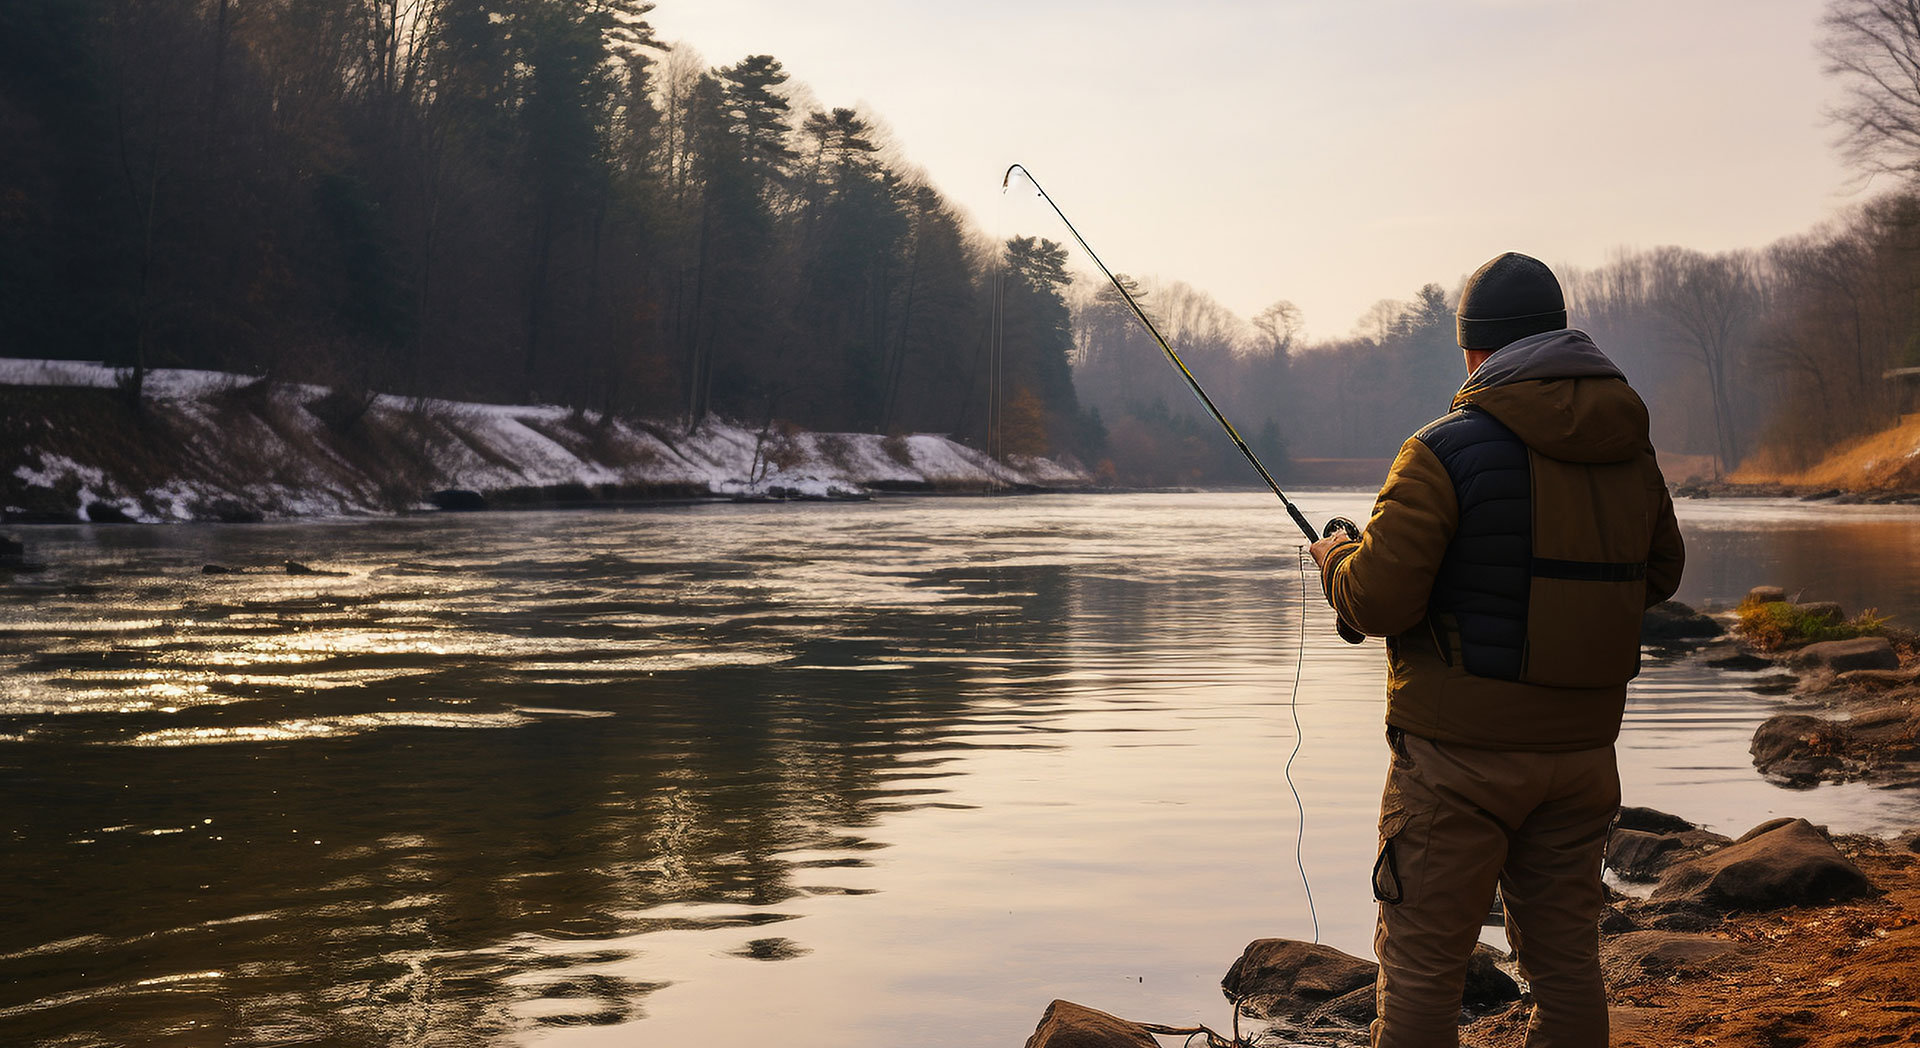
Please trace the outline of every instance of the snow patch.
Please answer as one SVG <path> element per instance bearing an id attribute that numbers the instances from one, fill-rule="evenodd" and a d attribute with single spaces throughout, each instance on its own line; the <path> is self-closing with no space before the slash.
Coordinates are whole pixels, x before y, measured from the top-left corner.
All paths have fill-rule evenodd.
<path id="1" fill-rule="evenodd" d="M 149 406 L 185 438 L 169 477 L 139 484 L 110 474 L 114 466 L 86 462 L 87 441 L 51 438 L 42 450 L 0 451 L 0 465 L 26 488 L 58 493 L 77 514 L 96 501 L 117 507 L 134 519 L 151 522 L 215 518 L 332 516 L 408 509 L 434 490 L 457 488 L 489 493 L 580 487 L 592 493 L 668 491 L 738 497 L 825 498 L 863 497 L 873 490 L 989 490 L 1007 487 L 1073 487 L 1090 481 L 1075 465 L 1011 455 L 1005 462 L 936 434 L 894 435 L 803 432 L 779 427 L 750 428 L 712 419 L 687 432 L 677 424 L 609 418 L 550 405 L 500 405 L 379 395 L 358 422 L 419 453 L 419 463 L 391 463 L 359 431 L 335 432 L 322 417 L 328 389 L 302 385 L 257 386 L 258 379 L 219 372 L 156 369 L 145 377 Z M 90 362 L 0 359 L 0 385 L 115 388 L 124 372 Z"/>

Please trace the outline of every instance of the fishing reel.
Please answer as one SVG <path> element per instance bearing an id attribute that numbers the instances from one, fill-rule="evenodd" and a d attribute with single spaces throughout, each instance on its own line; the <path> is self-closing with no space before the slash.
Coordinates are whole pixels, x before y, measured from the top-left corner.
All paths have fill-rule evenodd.
<path id="1" fill-rule="evenodd" d="M 1352 541 L 1360 541 L 1360 531 L 1355 523 L 1345 517 L 1336 517 L 1329 520 L 1322 531 L 1322 538 L 1332 537 L 1338 532 L 1342 532 Z M 1365 635 L 1350 625 L 1344 619 L 1337 618 L 1337 629 L 1341 639 L 1350 644 L 1361 644 L 1365 639 Z"/>
<path id="2" fill-rule="evenodd" d="M 1345 533 L 1348 538 L 1354 541 L 1360 541 L 1360 532 L 1356 524 L 1347 518 L 1341 517 L 1334 517 L 1328 521 L 1322 532 L 1321 538 L 1332 537 L 1337 531 Z"/>

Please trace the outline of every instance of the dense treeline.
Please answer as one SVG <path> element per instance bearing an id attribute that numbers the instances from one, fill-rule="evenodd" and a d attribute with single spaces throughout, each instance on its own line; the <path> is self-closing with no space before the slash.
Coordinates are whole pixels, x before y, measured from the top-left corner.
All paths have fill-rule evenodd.
<path id="1" fill-rule="evenodd" d="M 1296 475 L 1295 458 L 1379 458 L 1391 455 L 1402 438 L 1442 411 L 1461 380 L 1460 354 L 1454 343 L 1453 301 L 1438 284 L 1427 284 L 1409 302 L 1383 301 L 1372 308 L 1351 336 L 1312 343 L 1301 337 L 1301 313 L 1288 301 L 1275 302 L 1247 322 L 1188 284 L 1129 283 L 1129 290 L 1167 337 L 1253 451 L 1281 480 Z M 1082 400 L 1102 419 L 1111 456 L 1102 463 L 1123 481 L 1156 484 L 1259 484 L 1257 476 L 1163 362 L 1161 351 L 1133 320 L 1120 295 L 1108 288 L 1079 302 L 1075 359 Z"/>
<path id="2" fill-rule="evenodd" d="M 1073 282 L 1062 246 L 1036 237 L 988 243 L 852 109 L 817 107 L 771 55 L 716 66 L 654 37 L 647 0 L 16 0 L 0 7 L 0 355 L 100 358 L 122 366 L 134 405 L 149 367 L 207 367 L 335 386 L 329 419 L 350 427 L 369 390 L 493 400 L 538 400 L 697 425 L 709 416 L 831 430 L 944 432 L 1003 454 L 1074 453 L 1114 482 L 1138 484 L 1246 484 L 1256 479 L 1178 383 L 1114 289 Z M 1654 408 L 1656 443 L 1696 473 L 1792 468 L 1893 419 L 1904 401 L 1885 373 L 1920 361 L 1920 100 L 1897 88 L 1920 63 L 1920 21 L 1886 0 L 1830 0 L 1823 49 L 1847 93 L 1835 114 L 1851 161 L 1900 185 L 1822 229 L 1760 249 L 1711 255 L 1675 247 L 1623 252 L 1597 269 L 1561 269 L 1575 320 L 1620 362 Z M 1285 478 L 1291 459 L 1381 458 L 1446 404 L 1462 373 L 1451 324 L 1458 276 L 1376 304 L 1347 337 L 1305 340 L 1298 310 L 1281 300 L 1247 321 L 1178 281 L 1129 283 L 1257 453 Z"/>
<path id="3" fill-rule="evenodd" d="M 1920 196 L 1898 191 L 1860 206 L 1828 227 L 1754 250 L 1709 254 L 1676 247 L 1623 252 L 1594 270 L 1561 268 L 1571 316 L 1625 370 L 1652 410 L 1655 444 L 1665 456 L 1685 456 L 1675 480 L 1724 476 L 1743 463 L 1768 473 L 1802 469 L 1846 439 L 1884 428 L 1911 406 L 1887 371 L 1920 365 Z M 1284 476 L 1290 458 L 1386 458 L 1422 423 L 1442 413 L 1465 376 L 1451 316 L 1459 288 L 1450 290 L 1429 283 L 1407 301 L 1381 301 L 1347 338 L 1306 342 L 1297 337 L 1298 312 L 1282 301 L 1247 323 L 1183 284 L 1143 288 L 1135 293 L 1263 460 Z M 1121 478 L 1152 483 L 1258 483 L 1256 478 L 1158 360 L 1159 350 L 1129 320 L 1118 295 L 1108 291 L 1079 303 L 1076 354 L 1082 400 L 1101 415 Z"/>
<path id="4" fill-rule="evenodd" d="M 849 108 L 815 108 L 774 57 L 758 54 L 715 68 L 654 38 L 645 0 L 14 0 L 0 8 L 0 355 L 104 359 L 123 367 L 135 404 L 147 368 L 214 367 L 353 390 L 548 402 L 697 423 L 710 415 L 831 430 L 950 432 L 1004 451 L 1072 451 L 1099 434 L 1078 413 L 1068 366 L 1064 256 L 1046 240 L 983 244 L 936 189 L 891 155 L 871 119 Z"/>
<path id="5" fill-rule="evenodd" d="M 1759 249 L 1710 254 L 1678 247 L 1625 251 L 1591 271 L 1560 267 L 1572 316 L 1624 369 L 1652 409 L 1655 442 L 1678 479 L 1725 476 L 1743 463 L 1762 476 L 1802 469 L 1847 439 L 1884 428 L 1916 406 L 1915 377 L 1890 373 L 1920 366 L 1920 97 L 1920 9 L 1906 0 L 1828 0 L 1820 47 L 1842 92 L 1832 113 L 1844 155 L 1864 177 L 1891 177 L 1890 189 L 1818 230 Z M 1408 300 L 1377 303 L 1348 337 L 1310 342 L 1298 338 L 1298 312 L 1282 301 L 1245 323 L 1182 284 L 1147 289 L 1142 297 L 1262 458 L 1285 477 L 1289 458 L 1389 457 L 1405 436 L 1445 409 L 1464 372 L 1450 314 L 1460 286 L 1428 284 Z M 1154 347 L 1126 325 L 1120 296 L 1100 292 L 1079 302 L 1076 353 L 1083 400 L 1100 414 L 1111 436 L 1112 466 L 1125 479 L 1155 483 L 1251 482 L 1253 477 L 1174 383 L 1152 375 Z M 1462 259 L 1462 276 L 1481 259 Z"/>

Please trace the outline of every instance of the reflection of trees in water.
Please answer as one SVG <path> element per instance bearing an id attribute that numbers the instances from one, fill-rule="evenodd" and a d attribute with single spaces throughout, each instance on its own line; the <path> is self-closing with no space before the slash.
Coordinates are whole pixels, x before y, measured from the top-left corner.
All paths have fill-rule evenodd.
<path id="1" fill-rule="evenodd" d="M 805 893 L 836 892 L 831 870 L 868 862 L 865 832 L 888 813 L 940 801 L 941 753 L 965 743 L 967 705 L 983 691 L 1017 687 L 1023 701 L 1043 709 L 1077 597 L 1069 569 L 1037 567 L 971 573 L 954 602 L 857 614 L 797 644 L 791 663 L 534 688 L 459 664 L 405 686 L 408 692 L 613 712 L 610 718 L 555 718 L 501 731 L 390 729 L 342 739 L 146 750 L 60 742 L 17 745 L 0 783 L 19 815 L 0 866 L 14 912 L 0 931 L 0 1024 L 19 1042 L 423 1044 L 502 1041 L 526 1023 L 583 1024 L 633 1020 L 656 983 L 598 971 L 627 955 L 587 944 L 656 930 L 754 927 L 786 920 L 778 905 Z M 380 696 L 351 687 L 324 696 L 325 703 L 366 709 Z M 770 959 L 804 952 L 804 941 L 758 934 Z M 900 670 L 838 672 L 834 669 L 898 663 Z M 620 968 L 652 980 L 644 963 Z"/>
<path id="2" fill-rule="evenodd" d="M 1691 510 L 1682 502 L 1683 534 L 1688 544 L 1688 565 L 1679 599 L 1697 603 L 1712 598 L 1725 606 L 1740 599 L 1754 585 L 1779 585 L 1801 600 L 1838 600 L 1849 615 L 1874 607 L 1909 629 L 1920 625 L 1920 577 L 1905 568 L 1920 561 L 1920 529 L 1912 518 L 1850 519 L 1842 508 L 1826 520 L 1803 522 L 1789 519 L 1769 528 L 1744 525 L 1738 528 L 1692 526 L 1685 516 L 1712 513 L 1713 509 Z"/>

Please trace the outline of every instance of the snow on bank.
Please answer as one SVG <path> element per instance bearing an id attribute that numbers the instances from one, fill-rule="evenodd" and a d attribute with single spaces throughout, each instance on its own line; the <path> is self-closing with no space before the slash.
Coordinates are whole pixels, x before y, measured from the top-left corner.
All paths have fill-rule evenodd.
<path id="1" fill-rule="evenodd" d="M 162 369 L 147 377 L 148 419 L 135 427 L 117 401 L 86 393 L 42 420 L 14 419 L 3 431 L 16 436 L 0 449 L 0 510 L 13 520 L 50 518 L 162 520 L 321 516 L 385 512 L 416 506 L 436 489 L 466 489 L 514 501 L 536 501 L 546 495 L 611 498 L 665 494 L 749 497 L 858 497 L 874 491 L 982 491 L 1008 487 L 1075 487 L 1089 483 L 1083 471 L 1055 461 L 1014 457 L 1006 463 L 937 435 L 824 434 L 775 427 L 761 431 L 715 420 L 688 434 L 677 425 L 613 419 L 546 405 L 507 406 L 384 396 L 362 401 L 314 386 L 272 385 L 225 373 Z M 120 384 L 115 369 L 84 362 L 0 359 L 0 394 L 25 415 L 33 390 L 110 390 Z"/>

